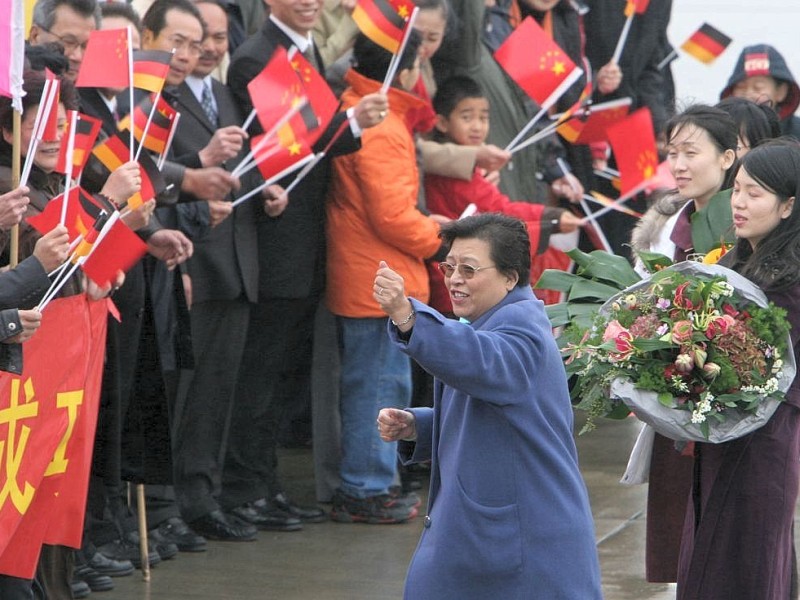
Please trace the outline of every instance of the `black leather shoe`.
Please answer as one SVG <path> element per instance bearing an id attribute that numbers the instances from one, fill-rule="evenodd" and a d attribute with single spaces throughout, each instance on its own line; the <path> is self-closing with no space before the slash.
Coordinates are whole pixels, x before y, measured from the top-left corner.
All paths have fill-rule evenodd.
<path id="1" fill-rule="evenodd" d="M 215 510 L 194 520 L 188 524 L 194 531 L 208 539 L 223 541 L 251 541 L 255 540 L 257 533 L 257 528 L 246 522 L 241 521 L 234 516 L 228 515 L 219 510 Z"/>
<path id="2" fill-rule="evenodd" d="M 70 585 L 71 589 L 72 597 L 74 599 L 87 598 L 91 593 L 91 589 L 87 583 L 74 577 L 73 578 Z"/>
<path id="3" fill-rule="evenodd" d="M 77 581 L 81 581 L 87 584 L 92 592 L 108 591 L 114 589 L 114 583 L 110 576 L 101 574 L 92 568 L 88 564 L 84 563 L 79 565 L 75 565 L 73 576 L 73 582 Z"/>
<path id="4" fill-rule="evenodd" d="M 113 577 L 118 577 L 131 575 L 134 572 L 135 568 L 131 561 L 127 560 L 115 560 L 104 555 L 99 552 L 95 552 L 88 560 L 88 565 L 97 572 L 101 574 Z"/>
<path id="5" fill-rule="evenodd" d="M 278 509 L 270 504 L 265 499 L 261 499 L 254 502 L 247 503 L 231 510 L 232 514 L 249 523 L 263 530 L 282 531 L 287 532 L 294 531 L 298 531 L 302 529 L 302 524 L 300 520 Z"/>
<path id="6" fill-rule="evenodd" d="M 176 544 L 163 538 L 157 530 L 153 530 L 148 533 L 148 543 L 150 547 L 156 551 L 161 560 L 168 560 L 177 555 L 179 551 Z M 127 540 L 132 544 L 138 547 L 140 542 L 140 537 L 138 531 L 132 531 L 126 534 Z"/>
<path id="7" fill-rule="evenodd" d="M 138 542 L 133 543 L 127 539 L 122 538 L 103 545 L 98 548 L 98 552 L 108 558 L 118 561 L 130 561 L 135 568 L 140 569 L 142 565 L 140 548 Z M 161 562 L 161 558 L 155 548 L 152 544 L 148 544 L 148 562 L 150 566 L 154 566 Z M 90 561 L 90 565 L 97 569 Z"/>
<path id="8" fill-rule="evenodd" d="M 305 522 L 314 523 L 322 522 L 327 520 L 327 514 L 321 508 L 315 507 L 304 507 L 293 504 L 286 494 L 282 492 L 274 496 L 270 501 L 275 507 L 284 512 Z"/>
<path id="9" fill-rule="evenodd" d="M 158 525 L 157 531 L 163 538 L 175 544 L 180 552 L 201 552 L 206 551 L 207 547 L 206 539 L 192 531 L 186 523 L 179 517 L 172 517 Z"/>

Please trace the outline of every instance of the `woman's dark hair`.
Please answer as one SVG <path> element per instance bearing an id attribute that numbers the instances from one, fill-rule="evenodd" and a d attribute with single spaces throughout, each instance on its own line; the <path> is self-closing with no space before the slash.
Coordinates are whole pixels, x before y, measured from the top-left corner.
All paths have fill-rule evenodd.
<path id="1" fill-rule="evenodd" d="M 521 220 L 496 213 L 486 213 L 449 222 L 442 227 L 440 237 L 449 249 L 454 240 L 468 238 L 484 240 L 490 244 L 490 256 L 500 273 L 509 276 L 518 275 L 517 287 L 529 286 L 531 260 L 530 251 L 530 240 L 526 226 Z"/>
<path id="2" fill-rule="evenodd" d="M 22 98 L 23 114 L 23 119 L 28 110 L 39 105 L 41 101 L 46 78 L 44 72 L 28 70 L 23 73 L 23 88 L 26 93 Z M 69 80 L 61 79 L 59 100 L 67 110 L 78 110 L 78 99 L 73 84 Z M 11 132 L 13 126 L 13 110 L 10 98 L 0 97 L 0 128 Z"/>
<path id="3" fill-rule="evenodd" d="M 747 153 L 741 161 L 741 168 L 760 185 L 777 196 L 781 205 L 794 198 L 794 207 L 790 215 L 784 219 L 753 248 L 748 240 L 739 239 L 724 264 L 732 267 L 766 291 L 783 290 L 800 282 L 800 207 L 797 203 L 800 196 L 800 143 L 790 138 L 782 138 L 766 142 Z"/>
<path id="4" fill-rule="evenodd" d="M 744 98 L 731 96 L 719 102 L 716 107 L 723 110 L 731 116 L 738 127 L 739 137 L 748 144 L 751 149 L 766 141 L 781 136 L 780 120 L 775 110 L 766 104 L 758 104 Z"/>
<path id="5" fill-rule="evenodd" d="M 390 52 L 366 37 L 363 33 L 359 33 L 355 40 L 353 50 L 354 70 L 367 78 L 377 81 L 383 81 L 388 70 L 392 57 Z M 412 29 L 408 38 L 407 44 L 400 58 L 397 73 L 413 67 L 418 55 L 421 38 L 420 34 Z"/>
<path id="6" fill-rule="evenodd" d="M 689 107 L 679 114 L 669 119 L 665 128 L 666 139 L 668 144 L 677 133 L 686 127 L 692 126 L 707 132 L 711 141 L 718 149 L 720 153 L 730 150 L 735 153 L 737 146 L 737 140 L 739 131 L 732 117 L 721 109 L 701 104 L 697 104 Z M 735 161 L 727 171 L 723 182 L 722 189 L 726 189 L 732 186 L 737 168 L 739 162 Z"/>

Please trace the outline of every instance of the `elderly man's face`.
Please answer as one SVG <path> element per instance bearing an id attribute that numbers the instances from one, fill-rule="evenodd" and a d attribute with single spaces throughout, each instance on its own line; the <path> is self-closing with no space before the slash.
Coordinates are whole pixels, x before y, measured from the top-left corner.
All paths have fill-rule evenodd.
<path id="1" fill-rule="evenodd" d="M 174 51 L 166 81 L 167 85 L 180 85 L 195 68 L 202 49 L 203 33 L 202 24 L 195 16 L 177 9 L 170 9 L 165 16 L 165 26 L 157 36 L 150 30 L 145 29 L 142 38 L 142 50 L 153 50 Z"/>
<path id="2" fill-rule="evenodd" d="M 69 61 L 69 69 L 65 76 L 74 82 L 80 68 L 91 31 L 97 27 L 93 16 L 84 17 L 69 6 L 62 4 L 55 9 L 55 20 L 53 25 L 48 31 L 35 24 L 31 26 L 29 40 L 32 45 L 39 45 L 50 42 L 58 42 L 63 46 L 65 55 Z"/>
<path id="3" fill-rule="evenodd" d="M 206 37 L 203 42 L 202 51 L 193 74 L 201 78 L 207 76 L 220 64 L 228 50 L 228 16 L 220 6 L 206 2 L 196 5 L 206 25 Z"/>

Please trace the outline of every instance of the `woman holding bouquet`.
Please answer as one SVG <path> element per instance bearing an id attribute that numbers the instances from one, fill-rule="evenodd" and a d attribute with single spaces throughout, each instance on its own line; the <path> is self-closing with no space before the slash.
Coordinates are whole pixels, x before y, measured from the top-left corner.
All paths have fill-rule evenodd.
<path id="1" fill-rule="evenodd" d="M 800 477 L 800 380 L 796 378 L 786 395 L 786 399 L 763 427 L 741 438 L 721 444 L 696 443 L 695 449 L 694 482 L 683 531 L 678 578 L 677 600 L 784 600 L 796 597 L 793 583 L 794 569 L 793 519 Z M 796 359 L 800 343 L 800 212 L 795 205 L 800 191 L 800 144 L 793 141 L 773 141 L 753 149 L 744 157 L 735 181 L 731 204 L 737 243 L 721 262 L 759 285 L 770 300 L 787 311 Z"/>
<path id="2" fill-rule="evenodd" d="M 678 187 L 675 193 L 664 196 L 651 207 L 640 221 L 633 233 L 631 243 L 634 250 L 659 252 L 678 262 L 691 255 L 704 254 L 726 242 L 733 242 L 730 200 L 739 130 L 733 119 L 724 111 L 706 105 L 695 105 L 670 120 L 666 127 L 668 162 Z M 649 477 L 647 512 L 646 575 L 650 582 L 676 582 L 682 526 L 692 475 L 692 460 L 690 446 L 682 453 L 675 449 L 675 442 L 659 434 L 655 434 Z"/>

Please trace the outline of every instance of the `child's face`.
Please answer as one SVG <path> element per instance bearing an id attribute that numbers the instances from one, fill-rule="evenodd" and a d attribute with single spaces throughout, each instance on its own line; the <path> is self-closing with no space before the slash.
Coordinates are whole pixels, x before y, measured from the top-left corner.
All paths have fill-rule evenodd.
<path id="1" fill-rule="evenodd" d="M 748 77 L 736 84 L 732 91 L 732 96 L 744 98 L 757 103 L 770 102 L 776 106 L 785 100 L 788 90 L 788 85 L 784 82 L 780 82 L 772 77 L 759 75 Z"/>
<path id="2" fill-rule="evenodd" d="M 488 135 L 489 129 L 489 103 L 487 99 L 482 97 L 462 98 L 448 116 L 438 115 L 436 127 L 452 141 L 460 145 L 478 146 L 484 143 Z"/>

